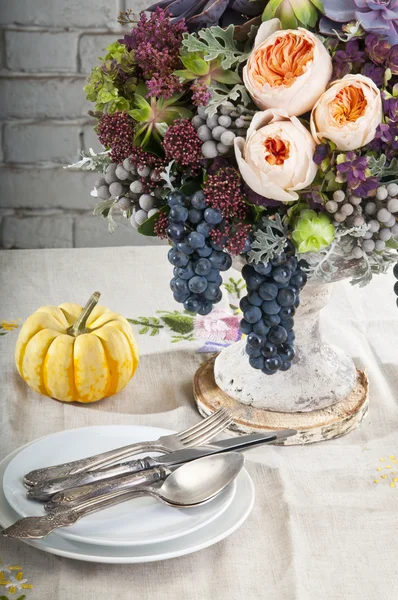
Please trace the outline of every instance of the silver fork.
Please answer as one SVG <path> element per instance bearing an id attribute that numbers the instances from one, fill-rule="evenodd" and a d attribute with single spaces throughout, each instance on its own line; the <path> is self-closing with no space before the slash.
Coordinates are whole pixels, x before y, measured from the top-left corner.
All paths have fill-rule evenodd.
<path id="1" fill-rule="evenodd" d="M 26 487 L 30 487 L 43 484 L 50 480 L 67 477 L 76 474 L 95 469 L 107 467 L 119 461 L 139 453 L 154 452 L 166 453 L 194 446 L 204 445 L 229 426 L 232 420 L 227 410 L 222 408 L 199 423 L 185 430 L 175 434 L 160 437 L 154 441 L 139 442 L 79 460 L 58 465 L 34 470 L 24 476 L 24 483 Z"/>

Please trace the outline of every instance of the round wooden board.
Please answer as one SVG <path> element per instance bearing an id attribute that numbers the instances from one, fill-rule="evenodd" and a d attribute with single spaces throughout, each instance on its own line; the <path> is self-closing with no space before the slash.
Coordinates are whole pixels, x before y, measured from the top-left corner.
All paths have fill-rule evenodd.
<path id="1" fill-rule="evenodd" d="M 295 413 L 277 412 L 258 409 L 240 403 L 223 392 L 217 385 L 214 378 L 214 356 L 201 365 L 195 374 L 193 382 L 194 397 L 200 414 L 205 417 L 221 407 L 227 408 L 231 413 L 233 420 L 230 430 L 242 433 L 255 433 L 272 430 L 289 429 L 296 429 L 298 433 L 279 444 L 291 445 L 317 442 L 337 438 L 350 432 L 357 428 L 368 412 L 369 401 L 368 388 L 368 378 L 365 372 L 357 370 L 357 384 L 354 390 L 343 400 L 327 408 L 310 412 Z"/>

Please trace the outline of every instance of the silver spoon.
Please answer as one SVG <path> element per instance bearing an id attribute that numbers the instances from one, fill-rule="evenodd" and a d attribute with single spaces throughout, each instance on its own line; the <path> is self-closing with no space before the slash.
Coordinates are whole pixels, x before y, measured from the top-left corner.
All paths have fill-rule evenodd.
<path id="1" fill-rule="evenodd" d="M 185 464 L 171 473 L 159 488 L 150 486 L 131 492 L 116 492 L 87 500 L 70 508 L 66 506 L 55 510 L 42 517 L 29 517 L 21 519 L 1 532 L 6 537 L 35 539 L 44 537 L 59 527 L 69 526 L 75 523 L 81 518 L 89 514 L 142 495 L 150 495 L 169 505 L 182 508 L 198 506 L 207 502 L 223 491 L 237 476 L 244 464 L 244 457 L 236 452 L 212 456 L 208 456 Z"/>

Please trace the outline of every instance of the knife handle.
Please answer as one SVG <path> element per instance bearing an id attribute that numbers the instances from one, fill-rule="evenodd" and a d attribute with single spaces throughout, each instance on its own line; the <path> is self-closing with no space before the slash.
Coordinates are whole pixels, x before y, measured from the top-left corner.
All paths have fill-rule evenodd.
<path id="1" fill-rule="evenodd" d="M 27 497 L 33 500 L 46 501 L 50 500 L 53 495 L 69 489 L 106 480 L 123 475 L 139 472 L 154 468 L 159 466 L 159 462 L 151 457 L 147 457 L 121 464 L 101 470 L 84 472 L 64 478 L 56 479 L 35 486 L 27 491 Z"/>
<path id="2" fill-rule="evenodd" d="M 68 489 L 53 496 L 50 502 L 45 505 L 46 510 L 72 508 L 85 506 L 87 501 L 91 501 L 96 498 L 103 495 L 131 491 L 139 487 L 139 491 L 144 491 L 143 486 L 146 487 L 165 479 L 170 474 L 169 470 L 163 467 L 159 467 L 142 472 L 131 474 L 123 477 Z"/>

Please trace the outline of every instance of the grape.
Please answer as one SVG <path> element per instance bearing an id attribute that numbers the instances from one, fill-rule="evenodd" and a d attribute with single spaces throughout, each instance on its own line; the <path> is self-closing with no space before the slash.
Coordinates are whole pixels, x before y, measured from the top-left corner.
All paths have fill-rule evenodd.
<path id="1" fill-rule="evenodd" d="M 306 284 L 307 276 L 304 270 L 306 263 L 296 260 L 294 245 L 287 241 L 284 251 L 278 256 L 273 258 L 269 263 L 247 264 L 242 268 L 242 274 L 246 282 L 248 290 L 247 296 L 241 299 L 240 304 L 244 317 L 241 323 L 241 331 L 248 335 L 246 346 L 250 366 L 256 369 L 260 369 L 266 375 L 271 375 L 279 370 L 286 371 L 290 368 L 295 355 L 293 343 L 295 338 L 293 329 L 295 312 L 300 302 L 300 291 Z M 260 348 L 265 364 L 256 353 Z"/>
<path id="2" fill-rule="evenodd" d="M 240 329 L 242 333 L 246 335 L 251 333 L 252 329 L 253 329 L 252 326 L 249 322 L 244 319 L 243 318 L 240 322 Z"/>
<path id="3" fill-rule="evenodd" d="M 280 306 L 285 308 L 286 307 L 292 307 L 294 304 L 296 297 L 296 296 L 292 289 L 288 288 L 285 288 L 280 290 L 277 296 L 277 300 Z"/>
<path id="4" fill-rule="evenodd" d="M 276 345 L 271 342 L 267 340 L 264 344 L 262 351 L 263 355 L 267 358 L 272 357 L 277 353 Z"/>
<path id="5" fill-rule="evenodd" d="M 278 314 L 281 308 L 281 307 L 276 300 L 271 300 L 273 301 L 263 301 L 262 306 L 262 311 L 267 315 L 274 315 Z"/>
<path id="6" fill-rule="evenodd" d="M 184 307 L 188 312 L 197 313 L 200 309 L 202 305 L 201 306 L 200 298 L 194 295 L 191 295 L 185 299 L 184 303 Z"/>
<path id="7" fill-rule="evenodd" d="M 216 225 L 219 224 L 222 220 L 222 216 L 221 211 L 218 210 L 213 208 L 207 208 L 204 212 L 204 220 L 212 225 Z"/>
<path id="8" fill-rule="evenodd" d="M 184 239 L 185 235 L 184 227 L 182 223 L 170 223 L 168 226 L 167 230 L 167 234 L 170 238 L 171 240 L 176 241 L 180 241 Z"/>
<path id="9" fill-rule="evenodd" d="M 169 194 L 167 201 L 170 207 L 167 232 L 169 239 L 173 245 L 168 254 L 169 260 L 174 266 L 174 277 L 170 284 L 175 300 L 184 304 L 184 308 L 189 312 L 205 315 L 210 313 L 214 304 L 220 302 L 222 295 L 221 287 L 222 279 L 220 272 L 228 269 L 232 263 L 232 258 L 223 248 L 209 239 L 210 232 L 222 221 L 221 211 L 208 207 L 203 191 L 198 191 L 190 199 L 180 192 L 176 191 Z M 207 209 L 207 217 L 212 223 L 203 220 Z M 248 333 L 252 332 L 251 326 L 248 322 Z"/>
<path id="10" fill-rule="evenodd" d="M 270 328 L 267 338 L 268 340 L 277 345 L 283 344 L 287 339 L 288 335 L 286 330 L 284 327 L 277 325 L 279 326 L 274 326 Z"/>
<path id="11" fill-rule="evenodd" d="M 201 222 L 203 218 L 203 216 L 202 211 L 198 210 L 199 209 L 192 208 L 189 212 L 189 219 L 190 223 L 197 224 Z"/>
<path id="12" fill-rule="evenodd" d="M 249 292 L 247 298 L 250 304 L 256 306 L 260 307 L 263 301 L 262 299 L 257 292 Z"/>
<path id="13" fill-rule="evenodd" d="M 262 370 L 264 367 L 265 361 L 264 357 L 260 355 L 261 356 L 256 357 L 252 356 L 249 357 L 249 363 L 252 368 Z"/>
<path id="14" fill-rule="evenodd" d="M 188 294 L 181 293 L 177 292 L 174 292 L 173 295 L 174 298 L 177 302 L 181 303 L 185 303 L 188 297 Z"/>
<path id="15" fill-rule="evenodd" d="M 259 294 L 263 300 L 267 301 L 271 301 L 275 299 L 277 297 L 278 293 L 278 287 L 273 283 L 271 283 L 263 282 L 259 288 Z"/>
<path id="16" fill-rule="evenodd" d="M 393 273 L 396 279 L 398 279 L 398 262 L 397 262 L 394 267 L 393 269 Z"/>
<path id="17" fill-rule="evenodd" d="M 261 319 L 262 315 L 260 308 L 255 306 L 250 306 L 244 313 L 244 317 L 247 322 L 251 323 L 255 323 Z"/>
<path id="18" fill-rule="evenodd" d="M 199 276 L 200 275 L 196 275 L 190 279 L 188 283 L 188 286 L 191 291 L 196 294 L 200 294 L 206 290 L 208 283 L 205 277 Z"/>
<path id="19" fill-rule="evenodd" d="M 186 267 L 180 268 L 177 271 L 177 275 L 179 278 L 186 279 L 191 279 L 194 275 L 195 274 L 193 270 L 192 266 L 189 262 Z"/>
<path id="20" fill-rule="evenodd" d="M 174 204 L 176 205 L 172 206 L 169 214 L 169 219 L 176 223 L 185 222 L 188 218 L 188 213 L 189 215 L 187 208 L 183 206 L 180 204 Z"/>
<path id="21" fill-rule="evenodd" d="M 177 242 L 176 245 L 176 249 L 188 255 L 193 253 L 194 251 L 192 247 L 188 245 L 185 241 L 181 241 L 183 242 Z"/>
<path id="22" fill-rule="evenodd" d="M 208 274 L 212 268 L 212 265 L 209 259 L 205 258 L 200 258 L 196 263 L 194 269 L 195 273 L 202 276 Z"/>
<path id="23" fill-rule="evenodd" d="M 253 332 L 249 334 L 247 341 L 247 345 L 250 347 L 258 350 L 262 348 L 264 344 L 264 338 L 256 333 Z"/>
<path id="24" fill-rule="evenodd" d="M 172 207 L 177 204 L 184 205 L 185 203 L 185 197 L 182 193 L 178 192 L 171 192 L 168 197 L 168 205 Z"/>
<path id="25" fill-rule="evenodd" d="M 196 229 L 197 232 L 202 234 L 205 238 L 209 237 L 210 233 L 213 229 L 214 227 L 210 224 L 204 221 L 200 222 L 202 223 L 199 223 Z"/>
<path id="26" fill-rule="evenodd" d="M 195 192 L 191 198 L 191 202 L 192 206 L 196 209 L 202 210 L 206 208 L 207 206 L 204 193 L 200 189 L 200 191 Z"/>
<path id="27" fill-rule="evenodd" d="M 261 336 L 266 336 L 268 333 L 270 329 L 265 323 L 263 319 L 260 319 L 257 323 L 253 324 L 253 332 Z"/>
<path id="28" fill-rule="evenodd" d="M 196 250 L 197 255 L 200 257 L 208 258 L 211 254 L 213 251 L 214 250 L 210 247 L 206 245 L 202 248 L 200 248 Z"/>
<path id="29" fill-rule="evenodd" d="M 187 241 L 190 246 L 195 249 L 202 248 L 204 247 L 205 243 L 205 237 L 200 233 L 193 231 L 187 236 Z"/>

